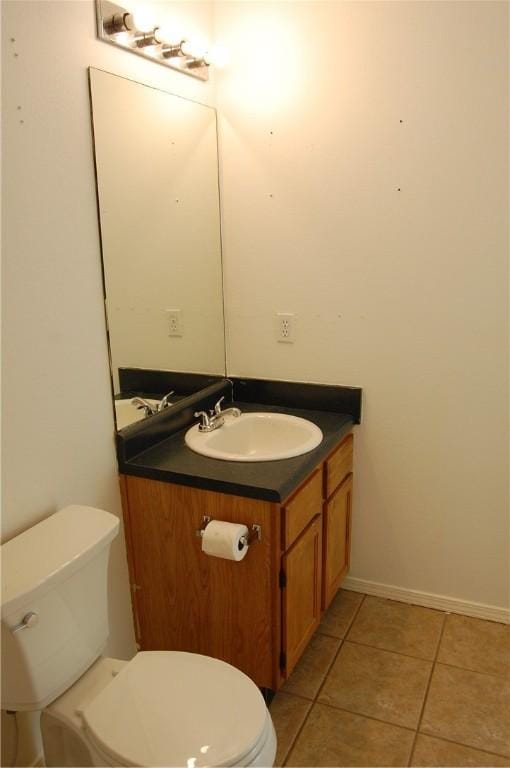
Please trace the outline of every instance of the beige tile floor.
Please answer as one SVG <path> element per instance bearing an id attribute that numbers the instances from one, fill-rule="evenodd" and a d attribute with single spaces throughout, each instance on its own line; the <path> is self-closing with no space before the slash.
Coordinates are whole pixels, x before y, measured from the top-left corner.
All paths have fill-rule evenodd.
<path id="1" fill-rule="evenodd" d="M 510 626 L 452 614 L 341 590 L 330 607 L 305 653 L 289 679 L 274 699 L 270 707 L 278 738 L 277 766 L 445 766 L 510 766 Z"/>

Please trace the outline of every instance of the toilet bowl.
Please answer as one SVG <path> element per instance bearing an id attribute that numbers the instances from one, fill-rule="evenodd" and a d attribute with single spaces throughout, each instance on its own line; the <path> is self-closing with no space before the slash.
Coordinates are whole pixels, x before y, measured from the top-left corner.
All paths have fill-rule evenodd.
<path id="1" fill-rule="evenodd" d="M 119 527 L 117 518 L 101 510 L 75 506 L 64 509 L 2 546 L 2 658 L 5 670 L 2 689 L 2 708 L 13 710 L 39 710 L 46 766 L 184 766 L 190 768 L 205 766 L 273 766 L 276 750 L 276 738 L 273 723 L 259 689 L 243 672 L 222 661 L 201 655 L 175 651 L 142 651 L 128 662 L 101 656 L 108 634 L 106 603 L 106 575 L 109 547 Z"/>
<path id="2" fill-rule="evenodd" d="M 101 657 L 73 687 L 42 711 L 41 724 L 46 764 L 50 766 L 185 766 L 189 768 L 204 766 L 269 766 L 273 763 L 276 747 L 274 728 L 263 698 L 251 680 L 229 664 L 197 654 L 163 651 L 138 653 L 130 663 Z"/>

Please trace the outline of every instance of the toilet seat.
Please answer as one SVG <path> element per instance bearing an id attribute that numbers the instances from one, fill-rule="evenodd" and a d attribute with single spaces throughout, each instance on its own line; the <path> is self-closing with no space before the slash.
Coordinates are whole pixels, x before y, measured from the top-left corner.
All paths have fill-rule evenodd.
<path id="1" fill-rule="evenodd" d="M 169 651 L 139 652 L 96 697 L 85 706 L 81 713 L 87 736 L 93 746 L 113 764 L 128 766 L 183 766 L 190 768 L 205 766 L 239 766 L 252 764 L 272 734 L 272 724 L 263 698 L 256 686 L 246 675 L 225 662 L 196 654 Z"/>

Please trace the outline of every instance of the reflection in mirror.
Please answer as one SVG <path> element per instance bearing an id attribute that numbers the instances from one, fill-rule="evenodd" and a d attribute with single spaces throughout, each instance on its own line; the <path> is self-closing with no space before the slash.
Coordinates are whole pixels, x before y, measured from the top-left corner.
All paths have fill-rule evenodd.
<path id="1" fill-rule="evenodd" d="M 225 362 L 216 119 L 214 109 L 99 70 L 90 69 L 90 81 L 106 308 L 113 388 L 116 399 L 122 398 L 122 370 L 143 369 L 224 376 Z M 141 396 L 155 394 L 149 390 L 126 393 Z M 176 399 L 187 393 L 176 388 Z M 183 380 L 201 380 L 186 375 Z M 141 415 L 132 409 L 138 420 Z"/>

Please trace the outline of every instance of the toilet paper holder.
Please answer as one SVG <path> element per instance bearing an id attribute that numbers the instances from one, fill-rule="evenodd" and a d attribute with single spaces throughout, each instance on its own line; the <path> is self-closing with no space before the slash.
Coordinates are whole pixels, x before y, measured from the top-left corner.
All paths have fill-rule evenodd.
<path id="1" fill-rule="evenodd" d="M 248 546 L 256 541 L 261 541 L 262 536 L 261 531 L 261 525 L 257 524 L 252 524 L 251 529 L 246 537 L 241 538 L 245 540 L 245 544 Z M 212 519 L 210 516 L 204 515 L 202 518 L 202 523 L 200 529 L 196 529 L 196 536 L 202 537 L 207 526 Z"/>

